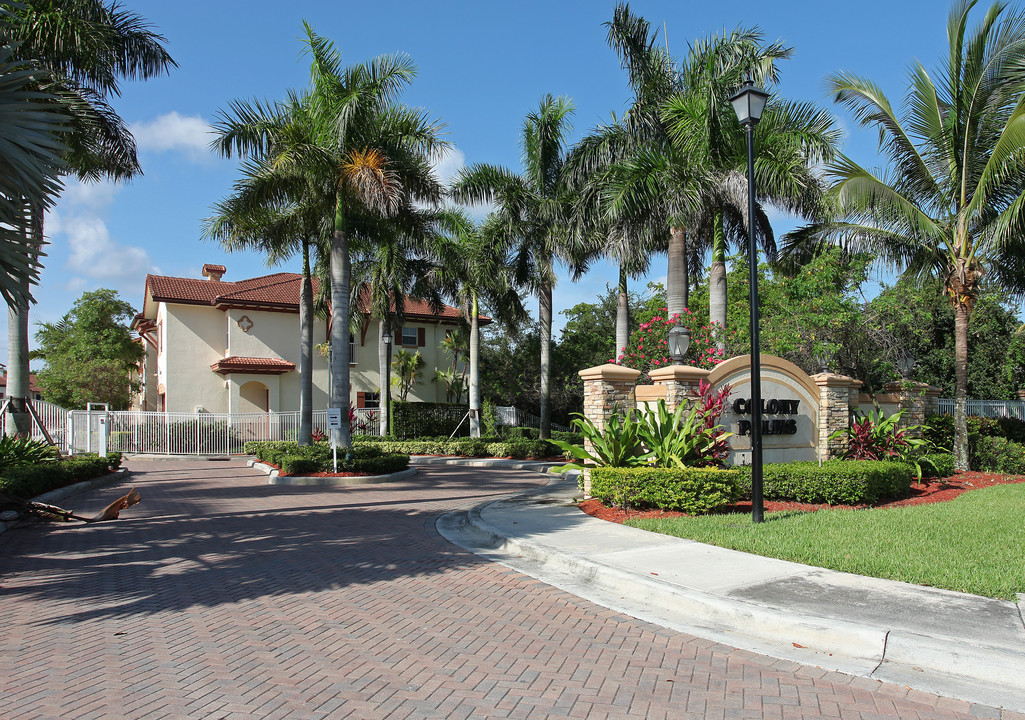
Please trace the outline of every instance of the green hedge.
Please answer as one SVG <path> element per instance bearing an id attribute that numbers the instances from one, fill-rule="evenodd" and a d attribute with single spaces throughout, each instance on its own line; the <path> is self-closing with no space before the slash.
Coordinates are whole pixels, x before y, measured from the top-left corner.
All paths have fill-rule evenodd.
<path id="1" fill-rule="evenodd" d="M 0 491 L 24 499 L 28 499 L 58 488 L 98 477 L 120 468 L 122 457 L 120 453 L 111 453 L 103 457 L 92 455 L 79 456 L 40 465 L 6 468 L 0 475 Z"/>
<path id="2" fill-rule="evenodd" d="M 446 438 L 459 428 L 458 436 L 469 436 L 469 420 L 462 421 L 468 409 L 466 406 L 447 403 L 434 403 L 402 401 L 392 401 L 392 434 L 398 438 L 414 438 L 430 434 L 443 434 Z"/>
<path id="3" fill-rule="evenodd" d="M 994 418 L 970 416 L 967 420 L 969 455 L 971 464 L 974 469 L 980 469 L 980 466 L 974 457 L 980 440 L 987 437 L 1003 438 L 1019 444 L 1025 444 L 1025 422 L 1014 418 Z M 953 448 L 954 424 L 952 415 L 927 415 L 924 437 L 950 453 Z"/>
<path id="4" fill-rule="evenodd" d="M 607 505 L 628 505 L 636 507 L 654 507 L 666 510 L 673 510 L 695 515 L 705 514 L 734 501 L 740 496 L 740 480 L 742 473 L 737 470 L 708 468 L 640 468 L 598 467 L 590 470 L 592 495 Z"/>
<path id="5" fill-rule="evenodd" d="M 856 460 L 829 460 L 821 464 L 814 462 L 772 463 L 763 466 L 763 495 L 765 499 L 814 503 L 858 505 L 873 503 L 885 498 L 901 498 L 909 494 L 915 468 L 905 463 L 890 461 Z M 743 467 L 743 495 L 749 498 L 751 490 L 750 467 Z"/>
<path id="6" fill-rule="evenodd" d="M 334 472 L 333 454 L 329 443 L 321 442 L 300 446 L 294 442 L 284 441 L 246 442 L 246 453 L 256 456 L 258 460 L 278 466 L 284 473 L 295 475 L 313 472 Z M 389 474 L 408 468 L 409 454 L 389 451 L 370 443 L 356 443 L 349 454 L 340 448 L 338 455 L 338 471 L 343 472 L 354 472 L 372 474 Z"/>
<path id="7" fill-rule="evenodd" d="M 972 467 L 984 471 L 1015 475 L 1025 475 L 1025 445 L 1000 437 L 982 437 L 977 440 L 972 460 Z"/>

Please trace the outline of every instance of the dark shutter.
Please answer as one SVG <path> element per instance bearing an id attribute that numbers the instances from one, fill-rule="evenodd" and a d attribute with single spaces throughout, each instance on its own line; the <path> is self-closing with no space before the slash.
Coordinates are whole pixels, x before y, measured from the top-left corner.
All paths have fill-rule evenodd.
<path id="1" fill-rule="evenodd" d="M 417 328 L 417 347 L 424 347 L 426 344 L 426 329 L 422 327 Z"/>
<path id="2" fill-rule="evenodd" d="M 357 399 L 356 408 L 365 408 L 365 400 L 366 392 L 357 392 Z"/>

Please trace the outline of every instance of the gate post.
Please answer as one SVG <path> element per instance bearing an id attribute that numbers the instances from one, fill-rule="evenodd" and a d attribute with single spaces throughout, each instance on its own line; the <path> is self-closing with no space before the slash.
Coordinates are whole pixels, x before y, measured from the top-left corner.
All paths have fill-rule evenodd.
<path id="1" fill-rule="evenodd" d="M 818 449 L 820 460 L 826 460 L 841 457 L 848 448 L 847 438 L 839 437 L 831 440 L 830 436 L 834 431 L 849 428 L 853 411 L 857 406 L 857 400 L 862 381 L 845 376 L 825 372 L 810 376 L 820 390 L 820 415 Z"/>
<path id="2" fill-rule="evenodd" d="M 700 382 L 707 379 L 710 371 L 705 369 L 693 366 L 672 365 L 650 370 L 649 375 L 656 386 L 664 386 L 667 409 L 673 413 L 680 404 L 687 402 L 692 393 L 697 393 Z"/>

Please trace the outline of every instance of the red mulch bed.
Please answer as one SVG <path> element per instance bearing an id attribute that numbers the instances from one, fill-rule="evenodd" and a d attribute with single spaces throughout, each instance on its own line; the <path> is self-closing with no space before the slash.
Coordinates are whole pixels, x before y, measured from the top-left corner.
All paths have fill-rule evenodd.
<path id="1" fill-rule="evenodd" d="M 927 479 L 920 484 L 912 484 L 910 496 L 899 500 L 882 502 L 871 506 L 865 505 L 852 506 L 773 501 L 769 500 L 764 501 L 765 512 L 786 511 L 814 511 L 826 509 L 859 509 L 869 507 L 885 508 L 927 504 L 948 501 L 966 492 L 995 485 L 1025 482 L 1025 476 L 1010 476 L 981 472 L 964 472 L 945 479 Z M 605 507 L 599 500 L 591 499 L 579 503 L 580 509 L 591 516 L 608 521 L 622 523 L 625 519 L 646 518 L 681 517 L 687 514 L 679 512 L 654 509 L 646 510 L 630 509 L 626 512 L 617 507 Z M 724 514 L 731 513 L 750 514 L 752 510 L 751 502 L 746 500 L 721 508 L 717 513 Z"/>

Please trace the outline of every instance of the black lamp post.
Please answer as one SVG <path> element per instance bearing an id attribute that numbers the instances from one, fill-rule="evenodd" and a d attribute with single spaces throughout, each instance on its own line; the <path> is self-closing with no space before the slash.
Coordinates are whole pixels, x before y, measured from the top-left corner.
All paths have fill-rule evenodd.
<path id="1" fill-rule="evenodd" d="M 751 438 L 752 494 L 752 518 L 754 522 L 762 522 L 764 518 L 763 497 L 762 410 L 760 366 L 759 315 L 757 277 L 757 253 L 755 236 L 754 128 L 760 119 L 768 97 L 767 93 L 755 87 L 750 77 L 731 99 L 739 122 L 746 128 L 749 191 L 748 196 L 750 315 L 751 354 Z"/>
<path id="2" fill-rule="evenodd" d="M 670 355 L 674 365 L 683 365 L 684 358 L 689 348 L 691 341 L 691 336 L 688 328 L 677 322 L 669 331 L 667 337 L 667 342 Z"/>
<path id="3" fill-rule="evenodd" d="M 380 428 L 384 431 L 382 435 L 389 435 L 391 430 L 390 419 L 390 376 L 384 384 L 383 395 L 380 399 L 381 406 L 379 411 L 381 415 Z M 392 358 L 392 345 L 393 337 L 390 330 L 385 330 L 382 337 L 385 347 L 386 367 L 390 369 Z"/>

